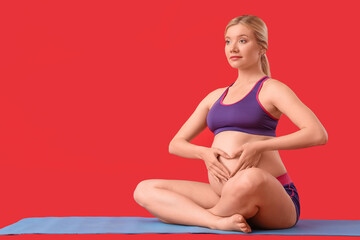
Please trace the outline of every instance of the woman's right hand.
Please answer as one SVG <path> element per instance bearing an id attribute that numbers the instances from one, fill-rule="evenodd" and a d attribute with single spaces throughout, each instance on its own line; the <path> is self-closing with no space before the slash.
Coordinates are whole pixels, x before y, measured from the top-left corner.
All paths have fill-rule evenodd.
<path id="1" fill-rule="evenodd" d="M 219 161 L 218 157 L 221 156 L 227 158 L 231 158 L 228 154 L 221 150 L 217 148 L 209 148 L 205 147 L 202 152 L 201 155 L 201 159 L 203 159 L 208 170 L 213 177 L 219 182 L 222 180 L 227 181 L 230 177 L 230 171 Z"/>

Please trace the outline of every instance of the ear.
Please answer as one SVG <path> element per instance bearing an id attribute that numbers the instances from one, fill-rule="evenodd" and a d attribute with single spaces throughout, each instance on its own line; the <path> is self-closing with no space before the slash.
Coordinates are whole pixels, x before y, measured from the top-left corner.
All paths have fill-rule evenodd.
<path id="1" fill-rule="evenodd" d="M 260 47 L 260 51 L 259 52 L 260 56 L 266 53 L 266 49 L 265 49 L 262 47 Z"/>

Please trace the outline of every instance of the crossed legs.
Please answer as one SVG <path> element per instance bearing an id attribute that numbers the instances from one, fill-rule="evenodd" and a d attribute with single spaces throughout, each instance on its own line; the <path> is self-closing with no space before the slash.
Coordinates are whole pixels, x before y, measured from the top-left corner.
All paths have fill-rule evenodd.
<path id="1" fill-rule="evenodd" d="M 168 223 L 187 225 L 196 225 L 216 229 L 248 232 L 252 231 L 249 225 L 262 228 L 287 228 L 293 226 L 296 221 L 296 212 L 294 204 L 278 180 L 265 171 L 258 168 L 251 168 L 239 172 L 225 183 L 220 197 L 214 192 L 209 184 L 204 183 L 180 180 L 160 180 L 156 179 L 143 181 L 139 183 L 134 193 L 134 200 L 156 217 L 162 221 Z"/>

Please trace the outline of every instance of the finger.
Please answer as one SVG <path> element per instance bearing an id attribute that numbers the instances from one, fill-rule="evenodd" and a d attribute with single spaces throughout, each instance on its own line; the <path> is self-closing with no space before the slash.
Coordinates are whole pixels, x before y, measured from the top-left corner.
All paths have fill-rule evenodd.
<path id="1" fill-rule="evenodd" d="M 240 167 L 241 166 L 237 166 L 231 174 L 230 177 L 232 177 L 239 171 Z"/>
<path id="2" fill-rule="evenodd" d="M 224 177 L 216 173 L 215 172 L 215 176 L 218 182 L 221 183 L 223 181 L 227 181 Z"/>
<path id="3" fill-rule="evenodd" d="M 231 172 L 230 171 L 225 165 L 219 162 L 215 165 L 225 174 L 226 177 L 230 177 Z"/>
<path id="4" fill-rule="evenodd" d="M 213 172 L 209 169 L 209 172 L 212 177 L 218 182 L 219 182 L 219 180 Z"/>
<path id="5" fill-rule="evenodd" d="M 248 168 L 248 164 L 244 164 L 246 163 L 242 164 L 242 165 L 239 170 L 240 171 L 244 170 Z"/>
<path id="6" fill-rule="evenodd" d="M 251 163 L 247 163 L 245 164 L 244 162 L 244 164 L 240 170 L 244 170 L 250 168 L 254 167 L 253 166 L 253 164 Z"/>
<path id="7" fill-rule="evenodd" d="M 242 165 L 243 164 L 239 161 L 235 167 L 233 171 L 230 176 L 231 177 L 235 176 L 237 172 L 238 172 Z"/>
<path id="8" fill-rule="evenodd" d="M 219 155 L 220 155 L 226 158 L 231 158 L 231 156 L 222 150 L 218 148 L 212 148 L 214 149 L 216 154 Z"/>
<path id="9" fill-rule="evenodd" d="M 217 153 L 222 156 L 226 158 L 232 158 L 230 155 L 223 151 L 219 149 L 217 149 Z"/>
<path id="10" fill-rule="evenodd" d="M 228 180 L 224 177 L 218 174 L 214 169 L 215 168 L 211 168 L 210 172 L 212 176 L 216 179 L 216 181 L 220 183 L 222 180 L 225 181 L 226 181 Z"/>
<path id="11" fill-rule="evenodd" d="M 214 167 L 217 171 L 218 172 L 227 179 L 230 177 L 230 172 L 224 165 L 219 162 L 215 162 L 217 163 L 214 163 L 213 167 L 214 165 Z"/>
<path id="12" fill-rule="evenodd" d="M 220 183 L 221 181 L 221 180 L 215 173 L 214 176 L 217 182 Z"/>
<path id="13" fill-rule="evenodd" d="M 235 150 L 235 155 L 240 155 L 244 150 L 242 145 L 241 147 Z"/>
<path id="14" fill-rule="evenodd" d="M 217 171 L 215 172 L 217 173 L 215 173 L 218 178 L 222 181 L 226 181 L 229 179 Z"/>
<path id="15" fill-rule="evenodd" d="M 237 171 L 240 171 L 244 169 L 245 163 L 246 162 L 240 161 L 239 160 L 239 164 L 237 168 Z"/>
<path id="16" fill-rule="evenodd" d="M 246 156 L 242 155 L 239 159 L 238 171 L 240 171 L 244 169 L 244 165 L 246 165 L 246 161 L 244 161 L 244 157 Z"/>
<path id="17" fill-rule="evenodd" d="M 222 181 L 226 182 L 228 180 L 226 178 L 220 175 L 217 176 L 219 180 L 219 182 L 224 182 Z"/>
<path id="18" fill-rule="evenodd" d="M 227 178 L 231 177 L 230 176 L 230 171 L 215 157 L 214 156 L 212 163 L 211 163 L 213 167 L 217 168 L 218 170 L 222 172 L 222 175 Z"/>
<path id="19" fill-rule="evenodd" d="M 241 148 L 235 151 L 237 157 L 238 155 L 240 157 L 242 153 L 243 155 L 244 150 L 245 149 Z"/>
<path id="20" fill-rule="evenodd" d="M 259 157 L 256 162 L 254 164 L 255 168 L 256 167 L 259 165 L 260 159 Z"/>
<path id="21" fill-rule="evenodd" d="M 213 164 L 212 169 L 215 175 L 219 177 L 220 178 L 221 178 L 226 181 L 228 180 L 228 178 L 225 173 L 218 168 L 214 165 Z"/>
<path id="22" fill-rule="evenodd" d="M 236 152 L 231 155 L 231 158 L 239 158 L 241 156 L 242 152 L 243 151 L 239 152 Z"/>
<path id="23" fill-rule="evenodd" d="M 230 176 L 230 172 L 226 166 L 216 158 L 214 162 L 214 165 L 223 171 L 228 178 Z"/>

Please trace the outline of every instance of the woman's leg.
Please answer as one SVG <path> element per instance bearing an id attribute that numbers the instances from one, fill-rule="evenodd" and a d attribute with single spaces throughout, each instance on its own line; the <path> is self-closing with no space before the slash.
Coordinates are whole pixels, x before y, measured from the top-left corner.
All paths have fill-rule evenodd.
<path id="1" fill-rule="evenodd" d="M 146 180 L 139 183 L 134 193 L 134 197 L 135 201 L 145 208 L 156 217 L 164 222 L 169 223 L 188 225 L 196 225 L 215 229 L 230 230 L 234 230 L 247 232 L 251 229 L 243 217 L 237 214 L 228 218 L 220 217 L 210 213 L 207 209 L 216 205 L 220 198 L 212 189 L 209 184 L 205 183 L 180 180 L 161 180 L 156 179 L 152 180 Z"/>
<path id="2" fill-rule="evenodd" d="M 262 228 L 287 228 L 293 226 L 296 222 L 296 209 L 291 199 L 283 187 L 277 179 L 267 172 L 258 168 L 250 168 L 239 172 L 232 178 L 226 182 L 222 190 L 221 200 L 212 208 L 208 210 L 215 215 L 222 216 L 230 216 L 236 213 L 238 213 L 245 217 L 251 226 L 256 226 Z"/>

